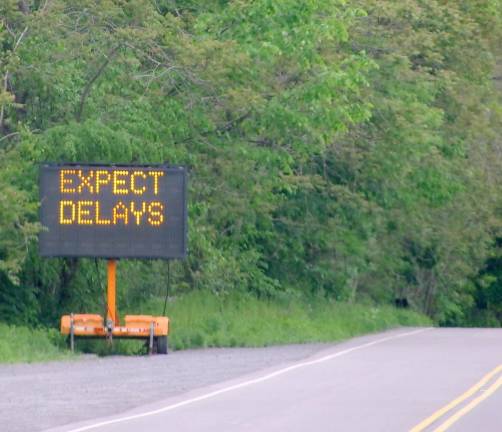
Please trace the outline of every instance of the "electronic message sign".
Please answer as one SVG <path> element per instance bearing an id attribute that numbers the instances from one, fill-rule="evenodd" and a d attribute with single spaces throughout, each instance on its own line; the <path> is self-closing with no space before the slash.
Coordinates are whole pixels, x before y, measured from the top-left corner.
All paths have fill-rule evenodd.
<path id="1" fill-rule="evenodd" d="M 42 164 L 40 170 L 41 222 L 44 228 L 39 237 L 41 256 L 47 256 L 125 258 L 182 258 L 186 256 L 187 230 L 186 190 L 186 171 L 183 167 L 143 165 Z"/>

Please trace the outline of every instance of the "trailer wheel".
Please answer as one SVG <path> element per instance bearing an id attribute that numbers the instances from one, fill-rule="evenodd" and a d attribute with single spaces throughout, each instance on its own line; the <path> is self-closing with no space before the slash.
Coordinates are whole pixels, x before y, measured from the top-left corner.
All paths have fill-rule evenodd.
<path id="1" fill-rule="evenodd" d="M 168 337 L 167 335 L 165 336 L 159 336 L 155 339 L 157 339 L 156 343 L 157 349 L 157 353 L 160 354 L 168 354 Z"/>

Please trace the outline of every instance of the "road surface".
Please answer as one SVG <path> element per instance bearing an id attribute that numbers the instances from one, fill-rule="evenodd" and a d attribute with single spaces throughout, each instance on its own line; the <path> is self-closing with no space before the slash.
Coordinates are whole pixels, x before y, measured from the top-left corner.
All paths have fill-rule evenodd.
<path id="1" fill-rule="evenodd" d="M 307 431 L 414 431 L 455 431 L 502 432 L 502 329 L 402 329 L 375 335 L 367 336 L 327 347 L 306 358 L 285 362 L 236 378 L 175 395 L 151 404 L 140 406 L 121 414 L 68 425 L 51 430 L 59 432 L 107 431 L 114 432 L 170 430 L 178 432 L 189 431 Z"/>

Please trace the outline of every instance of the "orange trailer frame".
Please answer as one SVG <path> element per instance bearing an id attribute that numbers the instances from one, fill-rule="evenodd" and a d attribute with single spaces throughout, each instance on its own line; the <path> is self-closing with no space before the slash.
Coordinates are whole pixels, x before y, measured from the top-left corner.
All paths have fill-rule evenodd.
<path id="1" fill-rule="evenodd" d="M 120 325 L 116 304 L 116 278 L 117 260 L 109 259 L 107 263 L 107 310 L 105 320 L 100 314 L 73 314 L 61 316 L 61 334 L 69 336 L 71 349 L 73 352 L 76 337 L 101 338 L 107 338 L 110 342 L 115 338 L 126 338 L 143 339 L 148 341 L 149 353 L 167 354 L 168 348 L 169 318 L 162 316 L 140 315 L 126 315 L 124 319 L 124 325 Z"/>

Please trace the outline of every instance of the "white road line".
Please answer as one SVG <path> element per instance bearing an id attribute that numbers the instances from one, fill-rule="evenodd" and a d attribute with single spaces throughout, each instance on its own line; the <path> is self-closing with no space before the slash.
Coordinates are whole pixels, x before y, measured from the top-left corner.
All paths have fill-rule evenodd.
<path id="1" fill-rule="evenodd" d="M 66 432 L 82 432 L 98 428 L 109 425 L 125 422 L 141 418 L 155 415 L 211 398 L 226 393 L 266 381 L 297 369 L 322 363 L 346 355 L 355 351 L 363 349 L 392 340 L 402 338 L 434 329 L 430 327 L 383 338 L 328 355 L 322 357 L 314 360 L 301 362 L 268 374 L 258 378 L 250 380 L 186 400 L 154 410 L 100 422 L 70 430 Z"/>

